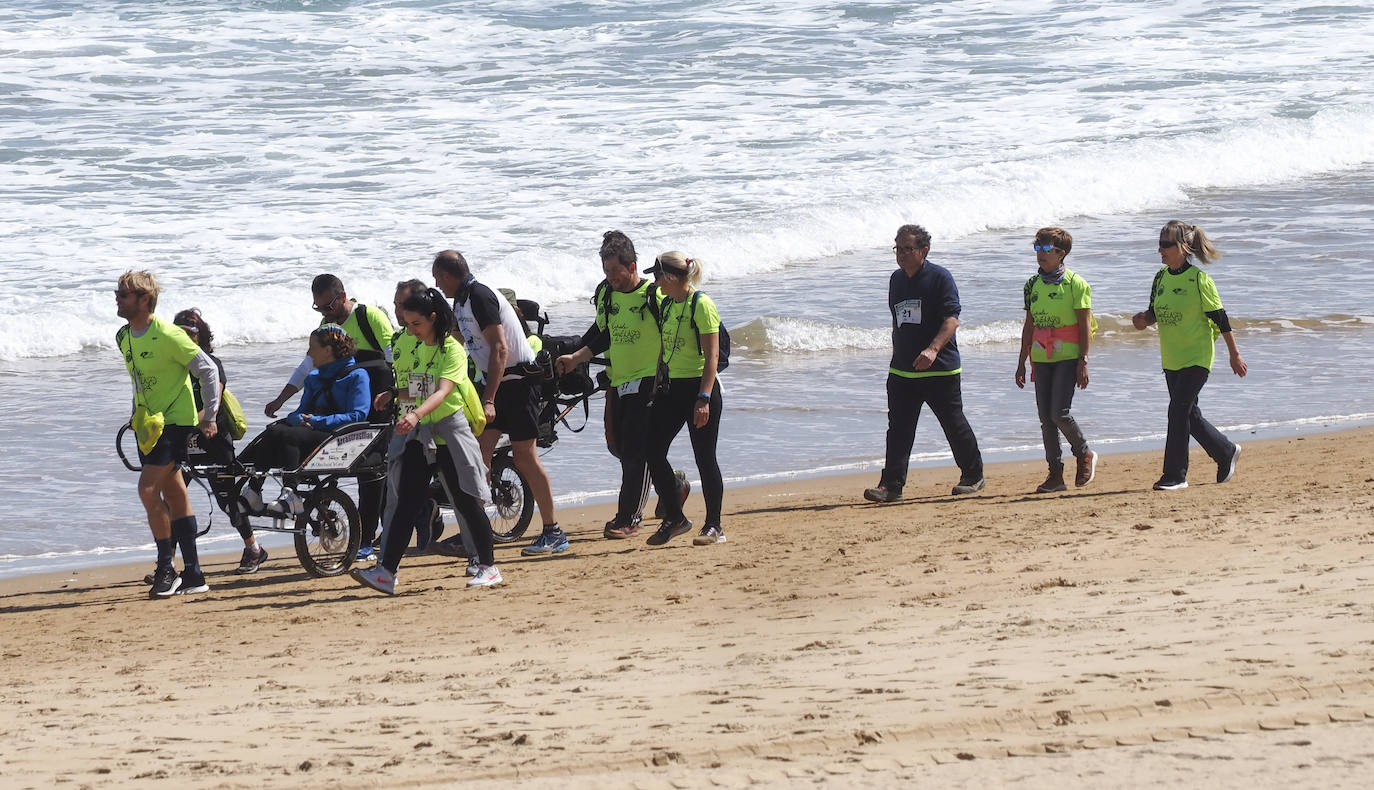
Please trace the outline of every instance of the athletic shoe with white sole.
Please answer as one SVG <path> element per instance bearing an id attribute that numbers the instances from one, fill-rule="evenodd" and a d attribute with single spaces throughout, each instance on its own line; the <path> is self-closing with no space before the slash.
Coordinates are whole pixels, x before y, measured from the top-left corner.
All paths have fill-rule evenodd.
<path id="1" fill-rule="evenodd" d="M 727 541 L 726 537 L 719 525 L 705 525 L 698 535 L 693 538 L 693 545 L 709 545 L 719 543 L 723 543 Z"/>
<path id="2" fill-rule="evenodd" d="M 570 543 L 565 532 L 560 528 L 556 528 L 543 532 L 533 543 L 523 549 L 521 554 L 525 556 L 534 556 L 548 554 L 556 554 L 565 551 L 570 547 Z"/>
<path id="3" fill-rule="evenodd" d="M 241 491 L 239 499 L 239 508 L 244 514 L 251 515 L 262 515 L 265 511 L 265 504 L 260 491 L 255 489 L 252 486 L 244 485 Z"/>
<path id="4" fill-rule="evenodd" d="M 181 577 L 171 564 L 159 566 L 155 571 L 153 584 L 149 592 L 149 598 L 165 598 L 174 595 L 182 582 Z"/>
<path id="5" fill-rule="evenodd" d="M 1188 486 L 1187 480 L 1171 480 L 1167 478 L 1162 478 L 1153 485 L 1153 490 L 1162 490 L 1169 491 L 1186 489 Z"/>
<path id="6" fill-rule="evenodd" d="M 191 574 L 184 571 L 180 577 L 180 584 L 174 593 L 177 595 L 183 595 L 207 592 L 210 588 L 202 573 Z"/>
<path id="7" fill-rule="evenodd" d="M 1098 456 L 1094 451 L 1089 450 L 1083 454 L 1083 456 L 1077 458 L 1075 481 L 1075 487 L 1083 487 L 1089 484 L 1094 479 Z"/>
<path id="8" fill-rule="evenodd" d="M 470 557 L 465 570 L 465 575 L 469 577 L 475 577 L 482 567 L 476 558 L 477 557 Z"/>
<path id="9" fill-rule="evenodd" d="M 503 579 L 499 571 L 495 565 L 490 566 L 479 566 L 477 573 L 468 581 L 468 586 L 473 587 L 480 587 L 493 586 L 502 583 Z"/>
<path id="10" fill-rule="evenodd" d="M 241 556 L 240 562 L 236 571 L 239 574 L 251 574 L 256 572 L 260 566 L 268 557 L 267 551 L 259 545 L 255 547 L 245 547 Z"/>
<path id="11" fill-rule="evenodd" d="M 355 568 L 350 571 L 350 575 L 361 584 L 388 595 L 395 595 L 396 576 L 380 564 L 364 569 Z"/>
<path id="12" fill-rule="evenodd" d="M 1235 475 L 1238 459 L 1241 452 L 1241 445 L 1235 443 L 1234 450 L 1228 463 L 1218 465 L 1217 478 L 1217 483 L 1225 483 L 1231 480 Z"/>
<path id="13" fill-rule="evenodd" d="M 691 531 L 693 525 L 691 521 L 683 517 L 673 521 L 664 521 L 656 531 L 647 540 L 647 544 L 653 546 L 660 546 L 665 544 L 673 538 Z"/>

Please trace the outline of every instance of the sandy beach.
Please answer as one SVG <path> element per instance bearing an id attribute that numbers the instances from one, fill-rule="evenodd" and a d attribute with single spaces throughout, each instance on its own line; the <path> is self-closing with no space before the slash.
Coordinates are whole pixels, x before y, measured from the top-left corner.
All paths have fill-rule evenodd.
<path id="1" fill-rule="evenodd" d="M 1374 749 L 1374 427 L 1276 440 L 1247 441 L 1236 480 L 1212 485 L 1214 467 L 1195 447 L 1191 489 L 1153 493 L 1161 453 L 1105 455 L 1092 486 L 1055 495 L 1029 494 L 1043 476 L 1042 463 L 993 464 L 981 494 L 953 498 L 954 467 L 914 470 L 904 503 L 873 506 L 859 496 L 875 476 L 808 479 L 726 492 L 727 544 L 696 548 L 683 538 L 660 549 L 600 538 L 607 507 L 565 507 L 560 518 L 576 542 L 564 556 L 527 561 L 514 546 L 497 550 L 505 586 L 469 591 L 455 561 L 427 554 L 406 559 L 395 599 L 381 596 L 347 579 L 311 579 L 282 551 L 253 576 L 233 575 L 236 556 L 209 561 L 211 593 L 151 602 L 141 581 L 150 563 L 9 579 L 1 586 L 0 787 L 325 788 L 434 787 L 493 781 L 531 787 L 888 786 L 1145 787 L 1367 786 Z M 700 519 L 701 499 L 693 496 L 687 515 Z"/>

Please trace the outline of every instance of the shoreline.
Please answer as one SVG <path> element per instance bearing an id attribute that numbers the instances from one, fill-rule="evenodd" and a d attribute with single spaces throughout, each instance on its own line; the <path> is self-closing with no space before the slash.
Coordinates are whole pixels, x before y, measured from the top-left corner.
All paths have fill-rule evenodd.
<path id="1" fill-rule="evenodd" d="M 1052 787 L 1073 764 L 1088 785 L 1095 770 L 1138 770 L 1174 755 L 1116 747 L 1180 741 L 1259 761 L 1274 784 L 1343 786 L 1359 761 L 1304 768 L 1262 734 L 1295 730 L 1314 747 L 1337 749 L 1374 709 L 1374 637 L 1370 468 L 1374 427 L 1248 443 L 1235 481 L 1209 485 L 1211 465 L 1195 451 L 1192 488 L 1175 492 L 1150 492 L 1159 453 L 1105 455 L 1093 485 L 1061 494 L 1029 495 L 1043 475 L 1043 461 L 989 464 L 989 489 L 963 497 L 949 496 L 953 466 L 913 470 L 905 501 L 883 506 L 861 501 L 867 475 L 809 479 L 734 490 L 725 504 L 728 543 L 697 548 L 680 539 L 661 548 L 599 538 L 609 505 L 568 508 L 574 548 L 557 558 L 523 559 L 514 547 L 497 552 L 506 583 L 491 590 L 468 590 L 456 561 L 430 555 L 406 558 L 395 597 L 380 596 L 347 578 L 309 579 L 290 555 L 242 578 L 222 559 L 207 560 L 211 592 L 167 601 L 146 600 L 142 564 L 104 568 L 70 577 L 30 576 L 0 582 L 7 646 L 0 658 L 13 724 L 0 730 L 0 767 L 15 787 L 82 786 L 289 787 L 439 786 L 516 779 L 537 787 L 741 783 L 780 785 L 831 778 L 864 787 L 946 784 L 967 771 L 971 787 L 1012 772 Z M 1034 753 L 1055 758 L 1007 763 L 1005 758 Z"/>

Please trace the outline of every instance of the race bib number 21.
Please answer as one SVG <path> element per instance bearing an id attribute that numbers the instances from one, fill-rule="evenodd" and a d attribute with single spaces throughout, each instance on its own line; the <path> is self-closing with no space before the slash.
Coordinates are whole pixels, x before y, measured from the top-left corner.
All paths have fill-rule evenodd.
<path id="1" fill-rule="evenodd" d="M 895 310 L 896 321 L 899 326 L 906 324 L 920 324 L 922 321 L 922 303 L 920 299 L 910 299 L 897 303 Z"/>

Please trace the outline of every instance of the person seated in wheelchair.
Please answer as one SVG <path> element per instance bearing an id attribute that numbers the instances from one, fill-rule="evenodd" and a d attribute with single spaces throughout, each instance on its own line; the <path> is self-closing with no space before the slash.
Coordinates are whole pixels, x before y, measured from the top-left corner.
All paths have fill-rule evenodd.
<path id="1" fill-rule="evenodd" d="M 270 424 L 259 437 L 246 448 L 239 459 L 245 465 L 260 470 L 277 468 L 285 471 L 281 496 L 273 503 L 265 504 L 262 495 L 265 477 L 252 476 L 242 490 L 240 506 L 248 513 L 287 517 L 298 515 L 304 511 L 304 500 L 294 490 L 295 476 L 289 473 L 300 467 L 303 459 L 339 428 L 347 424 L 367 421 L 371 399 L 369 378 L 366 370 L 357 366 L 354 356 L 356 351 L 355 341 L 337 324 L 325 324 L 314 330 L 309 337 L 308 353 L 316 367 L 305 379 L 299 406 L 283 420 Z"/>

